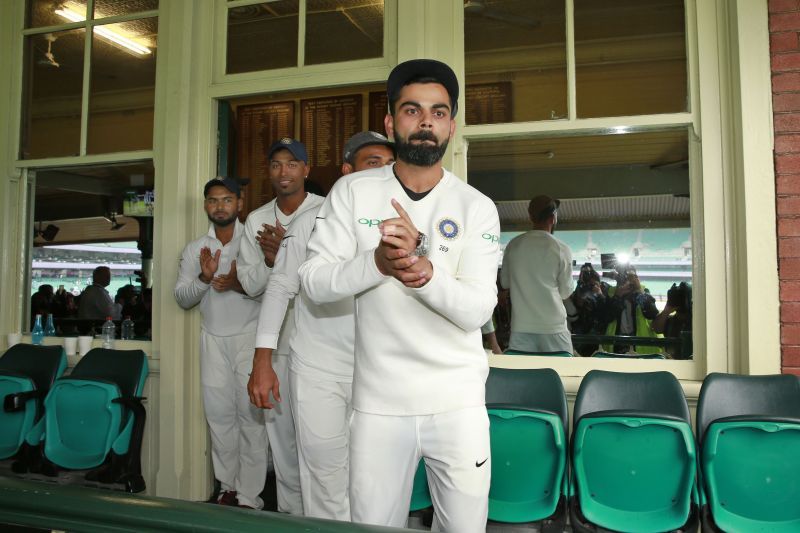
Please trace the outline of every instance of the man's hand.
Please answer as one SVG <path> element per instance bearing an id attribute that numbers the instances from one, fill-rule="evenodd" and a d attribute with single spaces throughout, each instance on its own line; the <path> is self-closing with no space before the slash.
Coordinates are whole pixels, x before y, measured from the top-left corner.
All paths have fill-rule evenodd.
<path id="1" fill-rule="evenodd" d="M 396 199 L 391 200 L 392 205 L 399 216 L 394 218 L 384 220 L 378 226 L 382 236 L 381 242 L 395 248 L 407 251 L 409 255 L 416 249 L 419 232 L 411 220 L 409 215 Z"/>
<path id="2" fill-rule="evenodd" d="M 260 247 L 264 255 L 266 265 L 271 269 L 274 265 L 275 258 L 280 247 L 280 243 L 286 230 L 277 220 L 275 227 L 268 224 L 262 224 L 262 230 L 257 232 L 256 240 Z"/>
<path id="3" fill-rule="evenodd" d="M 219 260 L 221 253 L 219 249 L 212 255 L 209 247 L 203 247 L 200 252 L 200 256 L 199 258 L 201 270 L 199 277 L 201 281 L 207 284 L 211 283 L 214 275 L 216 273 L 219 266 Z"/>
<path id="4" fill-rule="evenodd" d="M 270 400 L 269 396 L 271 391 L 273 397 L 276 402 L 281 402 L 280 392 L 279 387 L 280 383 L 273 369 L 271 359 L 273 350 L 270 348 L 256 348 L 253 363 L 253 367 L 247 387 L 251 403 L 257 407 L 262 408 L 271 409 L 275 406 Z"/>
<path id="5" fill-rule="evenodd" d="M 219 292 L 223 292 L 228 290 L 232 290 L 240 293 L 244 293 L 243 289 L 239 281 L 237 276 L 236 261 L 234 260 L 231 264 L 231 268 L 228 274 L 219 275 L 214 277 L 211 282 L 212 287 Z"/>
<path id="6" fill-rule="evenodd" d="M 392 199 L 392 205 L 400 217 L 385 220 L 378 226 L 381 233 L 381 239 L 375 251 L 374 256 L 377 267 L 382 274 L 394 277 L 410 288 L 418 288 L 426 284 L 431 278 L 433 271 L 433 266 L 426 257 L 419 257 L 411 254 L 416 250 L 419 233 L 407 212 L 396 200 Z"/>

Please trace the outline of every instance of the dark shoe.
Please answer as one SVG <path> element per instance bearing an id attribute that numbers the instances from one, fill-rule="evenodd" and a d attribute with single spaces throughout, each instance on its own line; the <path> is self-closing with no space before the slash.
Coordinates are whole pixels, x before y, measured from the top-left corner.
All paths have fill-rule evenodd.
<path id="1" fill-rule="evenodd" d="M 237 495 L 237 491 L 221 491 L 216 499 L 216 503 L 220 505 L 231 506 L 238 506 Z"/>

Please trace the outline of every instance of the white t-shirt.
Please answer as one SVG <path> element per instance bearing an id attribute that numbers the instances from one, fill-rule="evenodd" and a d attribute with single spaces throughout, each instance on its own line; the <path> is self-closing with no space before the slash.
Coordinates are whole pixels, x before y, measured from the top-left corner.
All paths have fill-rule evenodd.
<path id="1" fill-rule="evenodd" d="M 499 220 L 496 208 L 491 200 L 447 171 L 437 185 L 421 200 L 411 201 L 393 174 L 393 165 L 343 176 L 337 181 L 317 217 L 315 230 L 308 244 L 309 258 L 299 269 L 302 283 L 310 298 L 317 302 L 329 302 L 355 295 L 356 319 L 353 401 L 355 409 L 368 413 L 390 415 L 418 415 L 440 413 L 484 404 L 488 362 L 482 343 L 480 328 L 489 319 L 496 304 L 496 272 L 499 249 Z M 374 251 L 380 240 L 379 221 L 398 216 L 391 204 L 393 198 L 401 203 L 418 229 L 429 236 L 429 258 L 434 267 L 431 280 L 419 289 L 409 289 L 394 278 L 382 275 L 375 264 Z"/>
<path id="2" fill-rule="evenodd" d="M 212 223 L 207 234 L 188 244 L 184 249 L 180 260 L 178 277 L 174 291 L 175 299 L 182 308 L 189 309 L 199 303 L 202 317 L 202 328 L 211 335 L 224 337 L 255 332 L 259 308 L 259 303 L 246 295 L 231 290 L 220 292 L 213 289 L 210 284 L 203 283 L 199 278 L 201 271 L 199 260 L 200 250 L 204 247 L 208 247 L 213 255 L 217 250 L 221 250 L 217 275 L 226 274 L 230 271 L 232 261 L 237 258 L 240 244 L 244 231 L 244 226 L 236 219 L 233 238 L 224 247 L 217 237 Z"/>
<path id="3" fill-rule="evenodd" d="M 352 382 L 354 361 L 354 302 L 352 297 L 329 303 L 315 304 L 301 287 L 298 269 L 306 258 L 308 241 L 314 229 L 317 210 L 309 209 L 296 217 L 284 236 L 262 300 L 255 347 L 276 348 L 281 327 L 290 300 L 294 300 L 294 331 L 289 332 L 291 352 L 290 364 L 292 371 L 322 380 L 331 380 L 339 382 Z"/>
<path id="4" fill-rule="evenodd" d="M 263 253 L 256 240 L 257 232 L 261 230 L 263 224 L 276 225 L 276 217 L 287 223 L 281 224 L 289 230 L 295 217 L 310 209 L 317 210 L 325 198 L 307 192 L 305 199 L 288 221 L 287 216 L 278 211 L 275 198 L 249 214 L 246 221 L 237 263 L 237 272 L 240 283 L 247 294 L 259 300 L 265 289 L 272 269 L 266 266 Z M 293 313 L 289 312 L 286 316 L 276 353 L 285 355 L 289 354 L 289 332 L 294 331 L 294 322 Z"/>
<path id="5" fill-rule="evenodd" d="M 566 311 L 563 302 L 573 291 L 572 268 L 572 256 L 569 247 L 546 231 L 532 230 L 513 238 L 506 247 L 503 258 L 501 274 L 501 286 L 510 289 L 512 308 L 511 332 L 547 334 L 568 332 Z"/>

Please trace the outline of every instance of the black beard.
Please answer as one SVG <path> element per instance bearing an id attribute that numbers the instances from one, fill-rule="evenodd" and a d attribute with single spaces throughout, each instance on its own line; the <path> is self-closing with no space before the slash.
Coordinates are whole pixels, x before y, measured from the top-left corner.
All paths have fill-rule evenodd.
<path id="1" fill-rule="evenodd" d="M 433 134 L 427 131 L 423 131 L 409 136 L 408 141 L 397 136 L 395 138 L 395 148 L 398 159 L 415 166 L 428 167 L 432 166 L 442 159 L 446 151 L 450 139 L 447 139 L 440 144 L 433 145 L 423 144 L 410 144 L 412 140 L 430 141 L 437 142 Z"/>
<path id="2" fill-rule="evenodd" d="M 214 218 L 210 215 L 206 215 L 211 223 L 218 227 L 226 227 L 235 222 L 239 214 L 233 214 L 229 219 L 218 220 Z"/>

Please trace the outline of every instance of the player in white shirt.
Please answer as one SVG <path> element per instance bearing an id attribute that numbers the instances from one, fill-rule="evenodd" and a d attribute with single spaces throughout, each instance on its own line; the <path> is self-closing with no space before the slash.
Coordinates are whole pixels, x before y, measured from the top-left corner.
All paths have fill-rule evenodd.
<path id="1" fill-rule="evenodd" d="M 213 469 L 222 487 L 216 503 L 262 508 L 263 502 L 259 495 L 263 489 L 267 470 L 266 435 L 262 412 L 250 404 L 246 388 L 254 343 L 259 307 L 258 303 L 244 294 L 236 275 L 236 259 L 244 229 L 237 217 L 242 206 L 239 183 L 231 178 L 209 180 L 204 189 L 204 207 L 211 223 L 207 234 L 188 244 L 182 254 L 174 295 L 180 306 L 187 309 L 199 304 L 202 317 L 200 348 L 200 370 L 204 408 L 210 431 Z"/>
<path id="2" fill-rule="evenodd" d="M 298 268 L 306 259 L 308 241 L 315 224 L 316 210 L 309 210 L 297 216 L 284 237 L 262 301 L 252 376 L 248 386 L 252 402 L 259 407 L 273 408 L 269 393 L 279 402 L 282 386 L 271 366 L 272 351 L 277 347 L 279 329 L 289 302 L 294 299 L 295 330 L 290 333 L 290 375 L 291 403 L 296 429 L 304 516 L 350 521 L 350 509 L 348 493 L 349 477 L 349 420 L 352 409 L 351 397 L 354 357 L 354 331 L 353 298 L 347 297 L 338 301 L 319 305 L 312 303 L 300 285 Z M 394 161 L 393 145 L 386 137 L 374 132 L 361 132 L 350 138 L 345 146 L 342 174 L 383 166 Z"/>
<path id="3" fill-rule="evenodd" d="M 504 289 L 510 289 L 512 306 L 511 329 L 509 343 L 509 353 L 540 353 L 564 351 L 572 354 L 573 348 L 567 321 L 567 312 L 564 301 L 568 299 L 574 288 L 572 273 L 572 256 L 569 247 L 552 235 L 557 221 L 557 212 L 560 202 L 546 195 L 538 195 L 529 202 L 529 214 L 533 229 L 516 237 L 509 242 L 503 255 L 501 275 L 501 284 Z"/>
<path id="4" fill-rule="evenodd" d="M 398 162 L 392 166 L 345 175 L 334 186 L 319 213 L 309 245 L 309 258 L 300 268 L 301 283 L 311 299 L 322 304 L 355 295 L 356 311 L 355 363 L 350 450 L 350 502 L 353 521 L 402 527 L 407 521 L 414 475 L 420 457 L 424 457 L 435 513 L 436 529 L 461 533 L 485 531 L 491 467 L 488 418 L 485 407 L 485 383 L 489 363 L 482 347 L 480 327 L 488 320 L 496 303 L 496 270 L 499 257 L 499 217 L 492 201 L 443 168 L 441 159 L 454 132 L 458 82 L 450 67 L 434 60 L 415 60 L 400 64 L 391 72 L 387 85 L 391 114 L 385 118 L 386 131 L 394 138 Z"/>
<path id="5" fill-rule="evenodd" d="M 268 152 L 269 176 L 277 198 L 250 213 L 246 221 L 238 262 L 238 277 L 246 293 L 252 297 L 260 298 L 266 288 L 282 238 L 296 216 L 308 210 L 317 210 L 323 201 L 321 197 L 305 192 L 304 184 L 310 170 L 306 148 L 301 142 L 287 137 L 272 144 Z M 302 515 L 302 504 L 294 423 L 288 401 L 285 406 L 280 405 L 265 414 L 266 428 L 276 476 L 278 511 Z M 292 331 L 294 318 L 290 307 L 285 319 L 273 360 L 273 366 L 281 381 L 288 384 L 289 350 L 288 333 Z M 288 386 L 283 389 L 284 398 L 289 399 L 291 394 Z"/>

